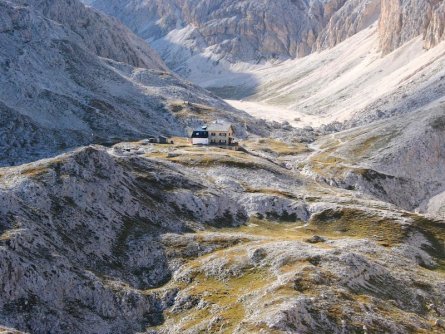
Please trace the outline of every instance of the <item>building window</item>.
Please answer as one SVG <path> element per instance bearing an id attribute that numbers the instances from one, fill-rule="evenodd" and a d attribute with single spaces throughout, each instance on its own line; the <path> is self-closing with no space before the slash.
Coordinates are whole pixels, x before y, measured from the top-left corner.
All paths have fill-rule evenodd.
<path id="1" fill-rule="evenodd" d="M 216 133 L 211 133 L 211 136 L 216 136 Z"/>

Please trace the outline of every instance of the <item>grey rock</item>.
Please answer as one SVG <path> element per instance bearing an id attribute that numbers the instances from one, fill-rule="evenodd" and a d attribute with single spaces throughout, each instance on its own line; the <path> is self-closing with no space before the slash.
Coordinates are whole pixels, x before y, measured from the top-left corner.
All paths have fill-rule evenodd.
<path id="1" fill-rule="evenodd" d="M 311 243 L 321 243 L 326 242 L 326 239 L 317 235 L 315 235 L 310 238 L 305 240 L 306 242 Z"/>

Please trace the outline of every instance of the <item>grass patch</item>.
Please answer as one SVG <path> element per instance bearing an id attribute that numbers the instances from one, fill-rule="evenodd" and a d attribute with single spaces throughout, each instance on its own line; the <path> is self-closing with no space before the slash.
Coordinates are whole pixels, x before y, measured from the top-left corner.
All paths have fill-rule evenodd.
<path id="1" fill-rule="evenodd" d="M 370 153 L 389 146 L 391 140 L 399 134 L 397 131 L 394 131 L 389 133 L 377 136 L 373 136 L 366 138 L 360 142 L 355 144 L 350 151 L 351 157 L 350 155 L 351 161 L 356 161 L 356 160 L 364 157 Z"/>
<path id="2" fill-rule="evenodd" d="M 177 163 L 187 166 L 196 167 L 207 167 L 220 165 L 237 168 L 262 169 L 270 170 L 273 168 L 264 163 L 245 153 L 237 151 L 219 149 L 215 149 L 211 151 L 195 151 L 191 154 L 187 152 L 178 152 L 167 156 L 168 160 Z"/>
<path id="3" fill-rule="evenodd" d="M 279 156 L 298 155 L 303 153 L 307 153 L 311 151 L 307 145 L 303 143 L 286 143 L 275 139 L 267 138 L 264 138 L 253 141 L 243 141 L 242 145 L 246 148 L 253 151 L 259 151 Z"/>
<path id="4" fill-rule="evenodd" d="M 220 280 L 216 278 L 206 276 L 205 273 L 201 273 L 196 276 L 191 287 L 186 291 L 191 295 L 200 298 L 209 305 L 212 305 L 212 309 L 216 311 L 216 315 L 213 311 L 212 317 L 219 316 L 219 321 L 213 324 L 212 330 L 217 331 L 223 328 L 223 332 L 231 334 L 234 330 L 245 317 L 245 309 L 241 300 L 243 296 L 250 294 L 255 291 L 264 288 L 271 280 L 271 275 L 263 270 L 252 269 L 237 277 L 232 277 L 226 280 Z M 196 320 L 186 323 L 184 329 L 190 328 L 203 320 L 195 317 Z M 202 313 L 202 309 L 197 311 Z"/>
<path id="5" fill-rule="evenodd" d="M 178 118 L 187 118 L 195 116 L 199 116 L 200 119 L 207 122 L 211 120 L 215 117 L 214 115 L 217 111 L 217 109 L 206 105 L 184 101 L 171 101 L 168 103 L 168 107 L 173 114 Z"/>
<path id="6" fill-rule="evenodd" d="M 316 173 L 320 175 L 332 177 L 336 176 L 340 173 L 342 173 L 348 168 L 343 165 L 346 162 L 345 159 L 331 155 L 330 151 L 325 151 L 318 154 L 311 158 L 310 163 L 311 169 Z"/>
<path id="7" fill-rule="evenodd" d="M 284 241 L 289 240 L 302 240 L 308 236 L 312 236 L 311 232 L 304 228 L 303 227 L 304 222 L 280 222 L 256 218 L 258 217 L 250 217 L 246 225 L 241 226 L 237 228 L 231 228 L 221 229 L 222 232 L 231 232 L 244 233 L 250 235 L 262 237 L 269 239 L 276 239 Z"/>
<path id="8" fill-rule="evenodd" d="M 42 165 L 39 165 L 35 166 L 27 166 L 23 169 L 20 170 L 21 175 L 29 177 L 36 177 L 45 174 L 47 171 L 48 173 L 48 166 Z"/>
<path id="9" fill-rule="evenodd" d="M 407 238 L 409 233 L 407 229 L 403 229 L 401 224 L 394 220 L 377 216 L 360 210 L 349 208 L 343 208 L 338 210 L 329 209 L 314 215 L 311 219 L 308 227 L 321 235 L 332 235 L 353 237 L 360 238 L 367 238 L 372 237 L 376 238 L 379 243 L 384 246 L 393 246 L 401 243 Z"/>

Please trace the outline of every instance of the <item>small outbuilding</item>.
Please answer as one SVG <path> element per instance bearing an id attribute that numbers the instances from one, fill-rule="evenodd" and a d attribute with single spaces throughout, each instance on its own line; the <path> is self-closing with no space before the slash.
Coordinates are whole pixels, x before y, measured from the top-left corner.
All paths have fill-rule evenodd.
<path id="1" fill-rule="evenodd" d="M 159 138 L 158 142 L 161 144 L 168 144 L 169 142 L 169 138 L 164 136 L 159 136 Z"/>
<path id="2" fill-rule="evenodd" d="M 194 130 L 191 137 L 193 146 L 194 145 L 208 145 L 209 143 L 209 134 L 206 126 L 204 126 L 200 129 Z"/>

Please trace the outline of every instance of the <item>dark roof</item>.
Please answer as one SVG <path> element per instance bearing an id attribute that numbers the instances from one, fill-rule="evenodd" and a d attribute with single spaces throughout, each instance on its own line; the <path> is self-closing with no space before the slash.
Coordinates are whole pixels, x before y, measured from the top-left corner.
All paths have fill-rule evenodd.
<path id="1" fill-rule="evenodd" d="M 208 138 L 209 136 L 208 131 L 196 130 L 197 131 L 193 131 L 192 136 L 192 138 Z"/>

